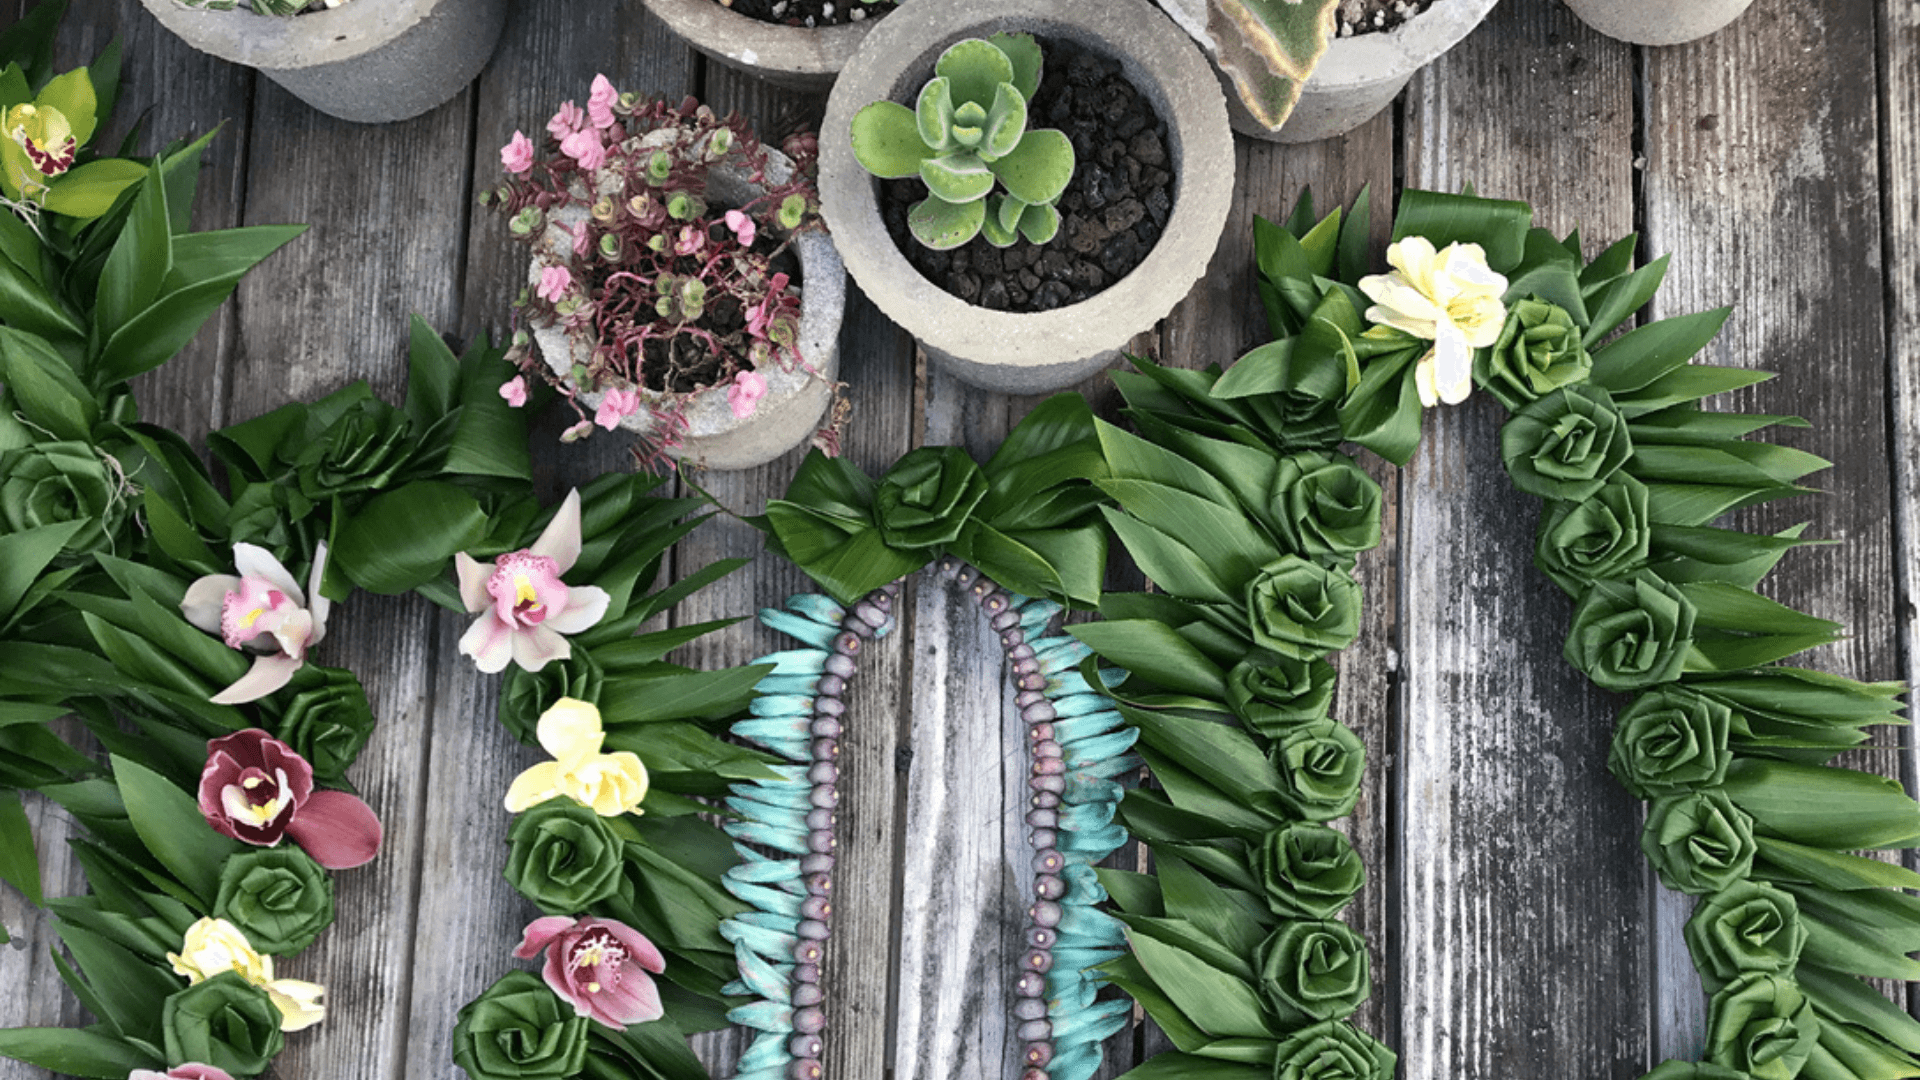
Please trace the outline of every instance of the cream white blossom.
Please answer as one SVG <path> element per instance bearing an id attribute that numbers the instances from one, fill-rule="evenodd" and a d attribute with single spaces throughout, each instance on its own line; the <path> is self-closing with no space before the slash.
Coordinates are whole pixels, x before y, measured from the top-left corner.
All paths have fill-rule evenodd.
<path id="1" fill-rule="evenodd" d="M 1489 268 L 1484 251 L 1477 243 L 1451 243 L 1439 251 L 1424 237 L 1409 236 L 1388 246 L 1387 256 L 1392 272 L 1362 278 L 1357 286 L 1373 303 L 1364 314 L 1368 320 L 1435 343 L 1417 363 L 1416 386 L 1423 406 L 1464 401 L 1472 388 L 1472 350 L 1494 344 L 1507 317 L 1502 298 L 1508 286 L 1507 278 Z"/>
<path id="2" fill-rule="evenodd" d="M 324 989 L 317 984 L 291 979 L 275 979 L 272 958 L 255 950 L 241 930 L 225 919 L 201 918 L 186 931 L 180 953 L 167 953 L 167 958 L 176 973 L 187 978 L 191 984 L 231 971 L 266 991 L 281 1014 L 283 1031 L 297 1031 L 316 1024 L 325 1017 Z"/>

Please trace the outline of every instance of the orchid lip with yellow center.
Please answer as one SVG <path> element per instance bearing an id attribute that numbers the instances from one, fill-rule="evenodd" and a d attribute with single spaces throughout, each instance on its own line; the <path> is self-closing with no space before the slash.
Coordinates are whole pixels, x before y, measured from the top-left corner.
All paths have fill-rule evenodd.
<path id="1" fill-rule="evenodd" d="M 542 624 L 552 612 L 566 609 L 570 590 L 560 579 L 560 571 L 554 559 L 523 550 L 504 555 L 498 560 L 486 586 L 489 595 L 494 599 L 496 613 L 502 621 L 515 626 L 530 627 Z"/>
<path id="2" fill-rule="evenodd" d="M 64 173 L 73 165 L 78 145 L 68 120 L 58 109 L 30 104 L 20 104 L 7 111 L 5 122 L 6 134 L 25 151 L 33 165 L 43 176 L 52 177 Z"/>

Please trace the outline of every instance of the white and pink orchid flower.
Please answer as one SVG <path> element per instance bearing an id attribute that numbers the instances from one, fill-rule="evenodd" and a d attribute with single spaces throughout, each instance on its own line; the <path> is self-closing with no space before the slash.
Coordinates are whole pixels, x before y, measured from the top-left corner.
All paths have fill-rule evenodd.
<path id="1" fill-rule="evenodd" d="M 186 620 L 206 632 L 220 634 L 229 647 L 255 654 L 254 664 L 242 678 L 210 699 L 215 704 L 240 704 L 257 700 L 285 686 L 304 663 L 305 651 L 322 640 L 331 603 L 319 592 L 327 557 L 326 544 L 318 544 L 305 592 L 273 554 L 251 543 L 236 543 L 233 556 L 238 575 L 207 575 L 191 583 L 180 606 Z"/>
<path id="2" fill-rule="evenodd" d="M 511 662 L 533 673 L 552 661 L 570 658 L 571 648 L 563 635 L 578 633 L 595 625 L 605 613 L 611 598 L 605 590 L 592 586 L 567 586 L 560 578 L 578 559 L 582 547 L 580 498 L 577 490 L 570 492 L 549 525 L 531 547 L 503 555 L 491 563 L 481 563 L 463 552 L 455 555 L 461 594 L 467 610 L 481 615 L 460 640 L 459 652 L 473 658 L 482 673 L 499 673 Z"/>

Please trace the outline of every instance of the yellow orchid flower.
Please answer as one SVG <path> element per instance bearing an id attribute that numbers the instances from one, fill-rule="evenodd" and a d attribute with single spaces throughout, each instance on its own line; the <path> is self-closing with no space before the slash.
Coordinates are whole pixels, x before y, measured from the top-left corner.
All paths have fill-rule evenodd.
<path id="1" fill-rule="evenodd" d="M 638 808 L 650 784 L 645 765 L 633 752 L 600 753 L 604 737 L 599 709 L 590 703 L 563 697 L 541 715 L 537 725 L 538 742 L 555 760 L 529 767 L 514 780 L 504 800 L 507 810 L 517 813 L 562 794 L 606 817 L 639 812 Z"/>
<path id="2" fill-rule="evenodd" d="M 1374 303 L 1364 314 L 1369 321 L 1436 343 L 1417 363 L 1416 387 L 1423 406 L 1464 401 L 1471 389 L 1472 350 L 1494 344 L 1507 318 L 1502 297 L 1508 287 L 1507 278 L 1491 269 L 1479 244 L 1453 243 L 1438 251 L 1425 237 L 1409 236 L 1388 246 L 1389 274 L 1363 276 L 1357 286 Z"/>
<path id="3" fill-rule="evenodd" d="M 187 930 L 180 953 L 168 953 L 167 958 L 176 973 L 187 978 L 190 985 L 229 971 L 235 972 L 248 982 L 265 990 L 282 1016 L 281 1030 L 291 1032 L 310 1027 L 325 1017 L 324 988 L 314 983 L 273 977 L 273 957 L 260 953 L 252 947 L 242 931 L 225 919 L 201 918 Z"/>

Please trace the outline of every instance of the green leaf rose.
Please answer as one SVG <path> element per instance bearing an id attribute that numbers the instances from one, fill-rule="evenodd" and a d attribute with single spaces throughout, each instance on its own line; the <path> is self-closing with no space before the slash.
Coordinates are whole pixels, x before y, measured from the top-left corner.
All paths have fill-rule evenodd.
<path id="1" fill-rule="evenodd" d="M 302 850 L 292 845 L 273 848 L 250 849 L 230 856 L 222 866 L 213 914 L 235 925 L 258 952 L 287 957 L 306 949 L 335 918 L 334 890 L 331 876 Z"/>
<path id="2" fill-rule="evenodd" d="M 1710 1063 L 1669 1060 L 1662 1063 L 1643 1076 L 1640 1080 L 1751 1080 L 1749 1074 Z"/>
<path id="3" fill-rule="evenodd" d="M 575 1076 L 583 1068 L 588 1052 L 588 1019 L 558 997 L 538 976 L 518 969 L 502 976 L 479 997 L 459 1010 L 452 1040 L 454 1061 L 473 1080 L 559 1080 Z"/>
<path id="4" fill-rule="evenodd" d="M 548 915 L 575 914 L 614 894 L 620 888 L 624 843 L 601 816 L 570 798 L 551 798 L 517 815 L 509 832 L 510 852 L 504 873 L 510 884 Z"/>
<path id="5" fill-rule="evenodd" d="M 880 480 L 874 494 L 874 512 L 880 532 L 889 547 L 897 549 L 929 549 L 953 542 L 962 533 L 974 508 L 987 493 L 989 485 L 984 473 L 963 448 L 952 446 L 921 446 L 902 457 Z"/>
<path id="6" fill-rule="evenodd" d="M 281 1014 L 264 989 L 251 984 L 236 972 L 224 972 L 171 994 L 163 1003 L 161 1021 L 166 1059 L 171 1062 L 198 1062 L 217 1067 L 236 1077 L 253 1077 L 263 1072 L 284 1046 Z"/>
<path id="7" fill-rule="evenodd" d="M 1564 651 L 1565 659 L 1602 688 L 1619 691 L 1636 690 L 1678 678 L 1692 642 L 1696 611 L 1692 603 L 1672 585 L 1648 571 L 1640 571 L 1631 579 L 1594 582 L 1581 597 L 1575 609 Z"/>
<path id="8" fill-rule="evenodd" d="M 1706 1059 L 1715 1064 L 1744 1072 L 1756 1080 L 1794 1080 L 1814 1051 L 1821 1027 L 1812 1005 L 1794 981 L 1774 975 L 1755 973 L 1743 977 L 1721 989 L 1710 1002 Z"/>
<path id="9" fill-rule="evenodd" d="M 1751 817 L 1733 805 L 1722 789 L 1710 789 L 1656 799 L 1651 803 L 1640 843 L 1664 883 L 1677 891 L 1698 895 L 1715 892 L 1749 876 L 1756 850 Z"/>
<path id="10" fill-rule="evenodd" d="M 336 785 L 341 781 L 372 733 L 374 721 L 363 686 L 350 670 L 309 666 L 294 685 L 300 687 L 286 703 L 278 721 L 268 726 L 276 738 L 288 744 L 313 766 L 315 778 L 324 785 Z M 305 672 L 317 672 L 317 680 Z"/>
<path id="11" fill-rule="evenodd" d="M 1302 822 L 1290 824 L 1268 833 L 1251 853 L 1254 872 L 1264 883 L 1269 908 L 1284 919 L 1332 920 L 1349 904 L 1366 879 L 1364 866 L 1345 834 L 1323 825 Z"/>
<path id="12" fill-rule="evenodd" d="M 1582 332 L 1567 311 L 1557 305 L 1535 298 L 1517 301 L 1509 310 L 1504 327 L 1492 347 L 1476 354 L 1475 381 L 1513 412 L 1561 386 L 1584 381 L 1591 372 L 1592 362 L 1582 343 Z"/>
<path id="13" fill-rule="evenodd" d="M 1344 924 L 1336 921 L 1285 921 L 1261 943 L 1256 958 L 1260 975 L 1260 988 L 1267 1005 L 1284 1024 L 1343 1019 L 1351 1015 L 1371 993 L 1370 967 L 1364 939 Z"/>
<path id="14" fill-rule="evenodd" d="M 1501 454 L 1515 487 L 1543 498 L 1580 501 L 1597 491 L 1633 454 L 1627 423 L 1605 390 L 1584 382 L 1560 388 L 1530 403 L 1511 418 L 1501 431 Z"/>
<path id="15" fill-rule="evenodd" d="M 83 555 L 100 550 L 110 550 L 124 520 L 133 494 L 89 443 L 58 441 L 37 443 L 0 453 L 0 532 L 9 533 L 77 521 L 87 522 L 64 545 L 67 555 Z"/>
<path id="16" fill-rule="evenodd" d="M 1732 715 L 1727 705 L 1678 686 L 1660 686 L 1636 699 L 1618 718 L 1607 766 L 1628 791 L 1643 800 L 1721 785 L 1730 760 L 1728 741 Z"/>
<path id="17" fill-rule="evenodd" d="M 1330 707 L 1337 677 L 1336 669 L 1323 659 L 1307 660 L 1281 655 L 1264 665 L 1242 660 L 1227 673 L 1227 698 L 1228 706 L 1251 728 L 1271 738 L 1298 724 L 1325 718 Z"/>
<path id="18" fill-rule="evenodd" d="M 1283 734 L 1270 754 L 1270 761 L 1283 780 L 1278 796 L 1287 807 L 1307 821 L 1324 821 L 1350 814 L 1358 799 L 1365 766 L 1365 748 L 1356 734 L 1335 720 L 1324 719 L 1299 725 Z"/>
<path id="19" fill-rule="evenodd" d="M 1273 1080 L 1393 1080 L 1398 1057 L 1383 1044 L 1343 1021 L 1326 1021 L 1297 1030 L 1277 1045 Z"/>
<path id="20" fill-rule="evenodd" d="M 294 458 L 301 492 L 316 501 L 330 496 L 383 489 L 405 465 L 414 448 L 410 420 L 400 411 L 380 400 L 368 398 L 357 401 Z"/>
<path id="21" fill-rule="evenodd" d="M 1623 473 L 1614 474 L 1599 490 L 1578 502 L 1556 501 L 1548 505 L 1540 520 L 1534 559 L 1536 566 L 1569 594 L 1577 596 L 1595 581 L 1627 577 L 1647 564 L 1652 527 L 1648 511 L 1648 490 L 1641 482 Z"/>
<path id="22" fill-rule="evenodd" d="M 1356 554 L 1380 544 L 1382 496 L 1378 484 L 1351 458 L 1341 453 L 1307 451 L 1279 460 L 1273 484 L 1272 511 L 1285 540 L 1295 553 L 1322 565 L 1350 567 Z"/>
<path id="23" fill-rule="evenodd" d="M 535 742 L 539 717 L 563 697 L 597 704 L 601 700 L 604 683 L 604 670 L 587 649 L 574 648 L 569 657 L 549 662 L 537 672 L 530 672 L 517 665 L 509 666 L 501 684 L 498 717 L 501 724 L 518 739 L 529 744 Z"/>
<path id="24" fill-rule="evenodd" d="M 1684 936 L 1696 966 L 1710 991 L 1750 973 L 1792 974 L 1808 935 L 1793 895 L 1756 881 L 1737 881 L 1701 900 L 1684 928 Z"/>
<path id="25" fill-rule="evenodd" d="M 1362 599 L 1360 586 L 1345 571 L 1324 569 L 1297 556 L 1287 555 L 1264 566 L 1246 586 L 1245 597 L 1249 620 L 1249 633 L 1257 645 L 1300 660 L 1313 660 L 1347 647 L 1358 634 Z"/>

